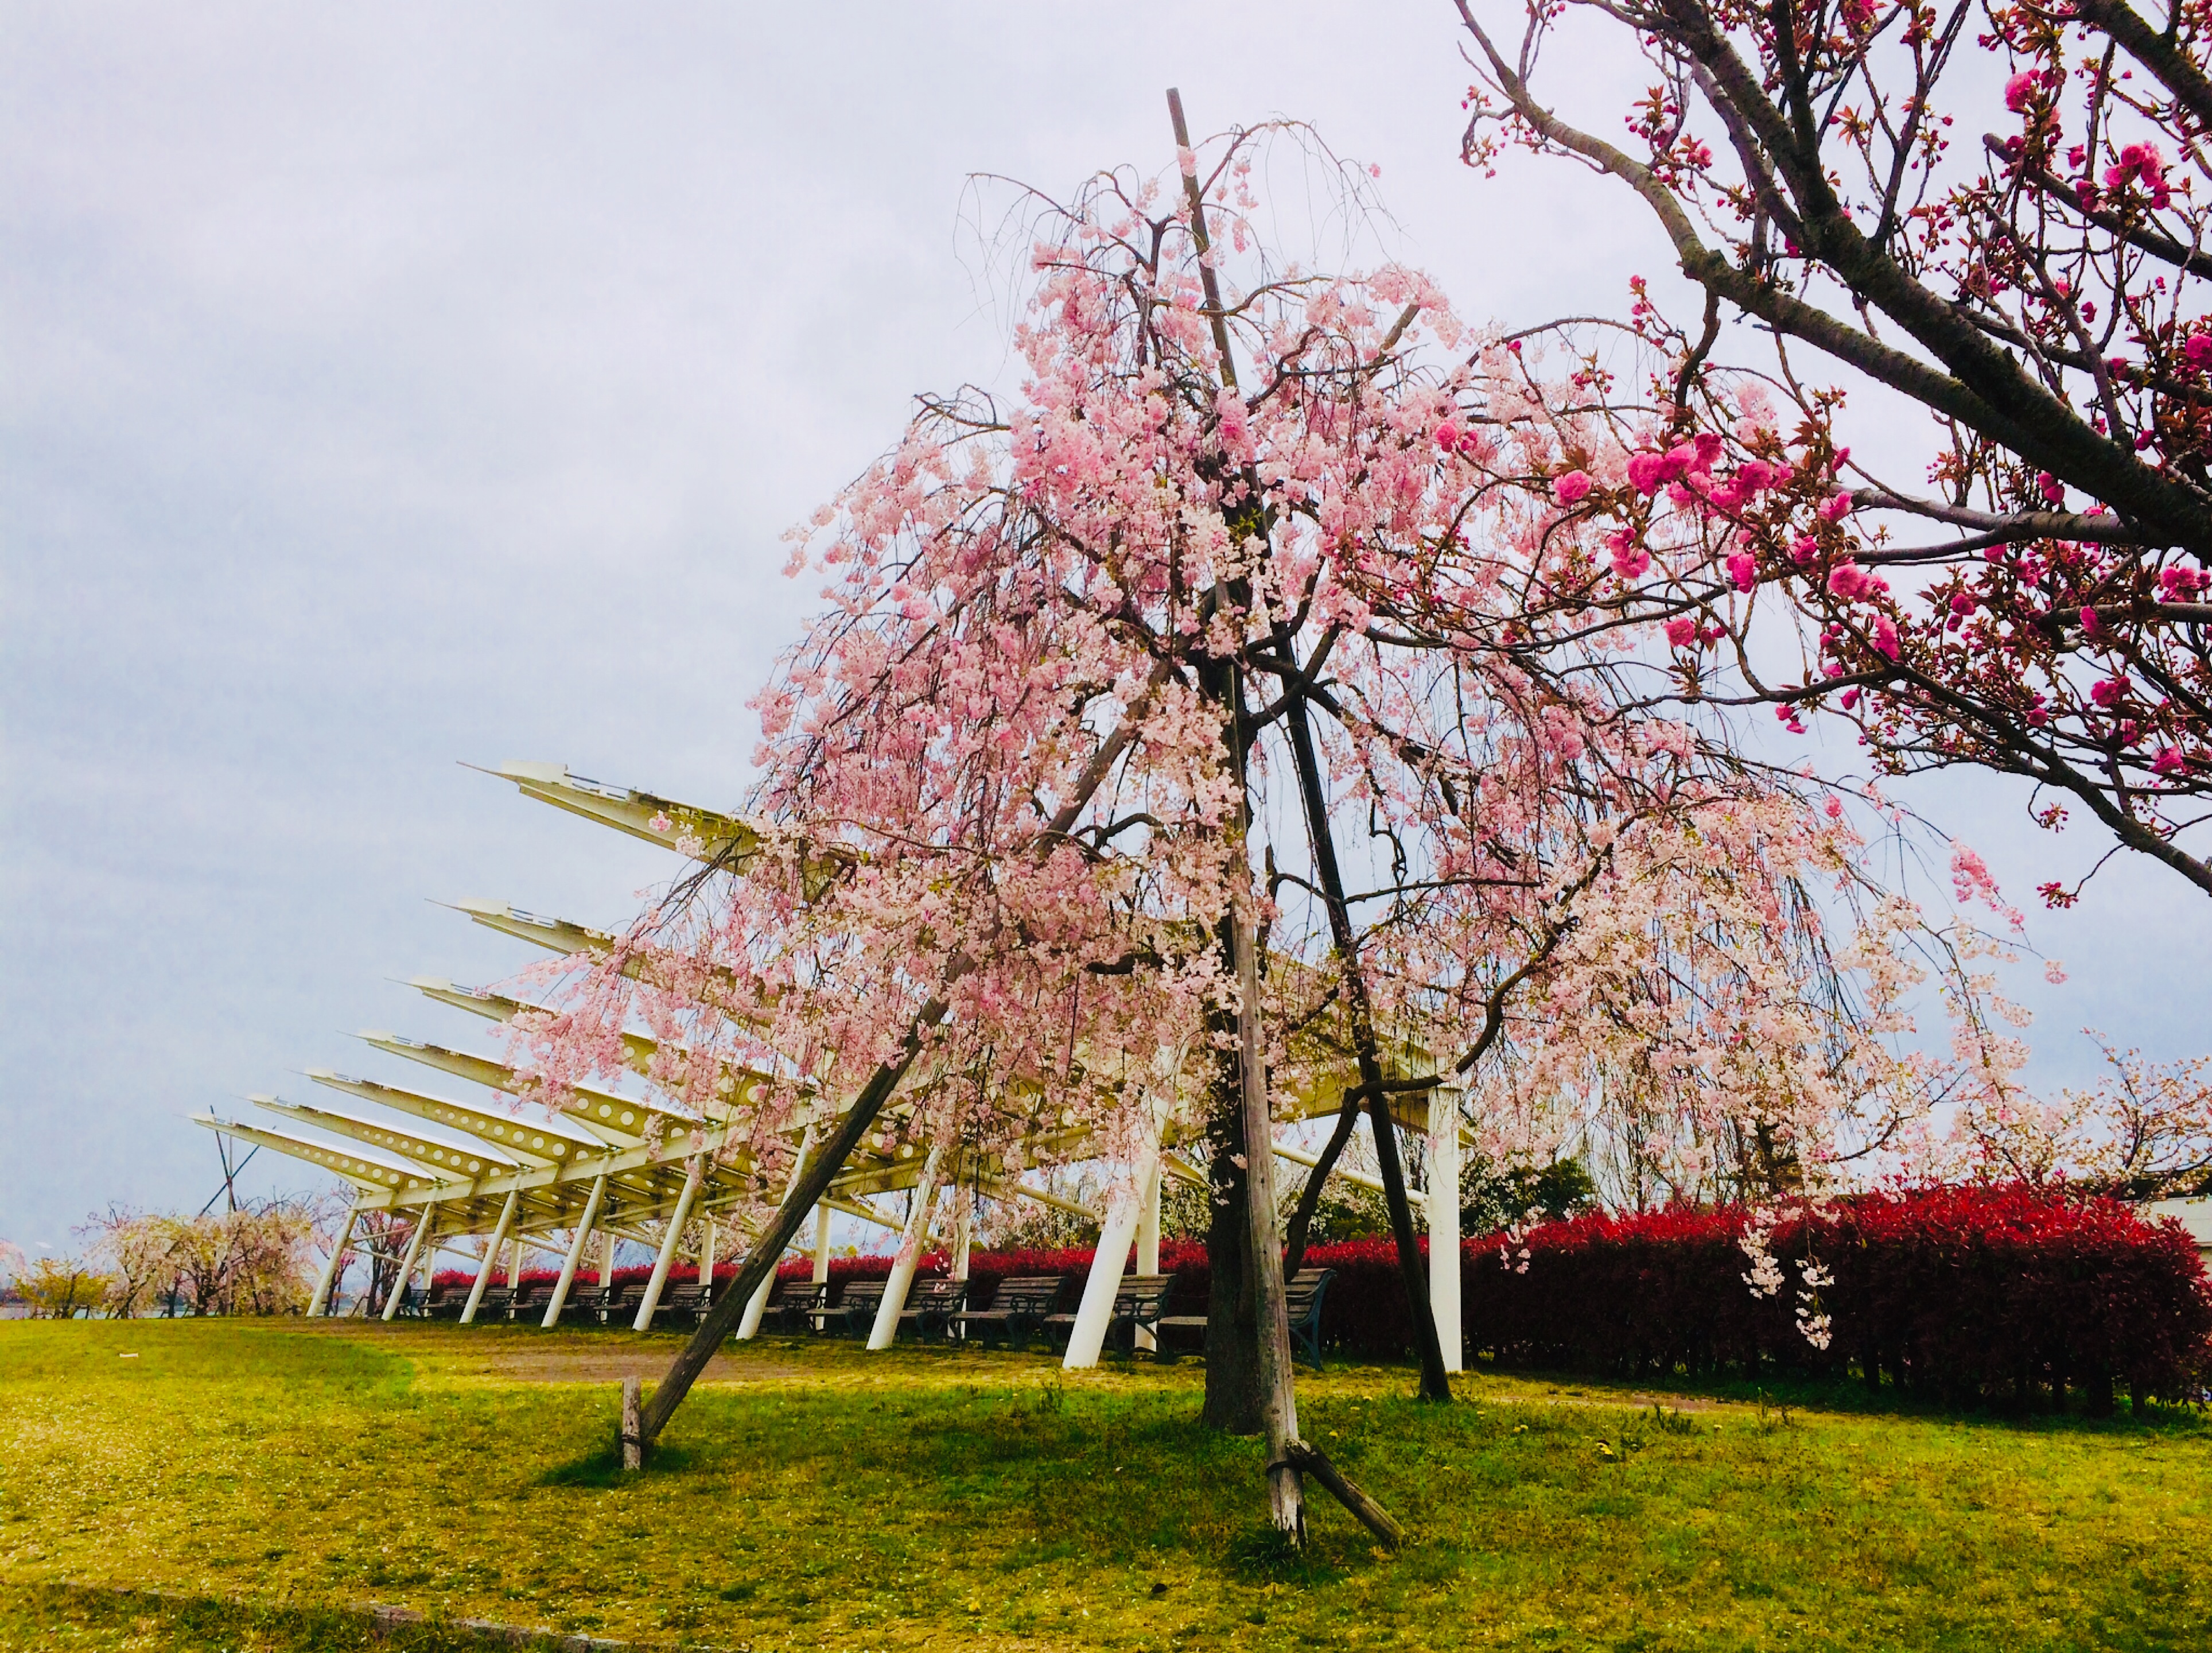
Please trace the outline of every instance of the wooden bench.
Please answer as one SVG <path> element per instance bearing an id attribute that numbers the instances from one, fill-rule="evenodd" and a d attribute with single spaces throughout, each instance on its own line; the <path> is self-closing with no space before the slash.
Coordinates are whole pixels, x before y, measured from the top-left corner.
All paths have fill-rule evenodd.
<path id="1" fill-rule="evenodd" d="M 492 1324 L 504 1321 L 515 1294 L 514 1288 L 505 1286 L 487 1286 L 478 1304 L 472 1323 Z M 466 1302 L 465 1296 L 463 1300 L 464 1309 Z"/>
<path id="2" fill-rule="evenodd" d="M 537 1323 L 542 1321 L 544 1309 L 552 1296 L 553 1283 L 545 1282 L 525 1285 L 513 1297 L 508 1307 L 508 1317 L 518 1322 Z"/>
<path id="3" fill-rule="evenodd" d="M 427 1318 L 457 1320 L 465 1307 L 468 1288 L 441 1284 L 433 1286 L 419 1311 Z"/>
<path id="4" fill-rule="evenodd" d="M 777 1275 L 763 1310 L 762 1326 L 772 1326 L 784 1331 L 820 1329 L 813 1314 L 823 1307 L 829 1289 L 826 1282 L 817 1283 L 802 1276 Z"/>
<path id="5" fill-rule="evenodd" d="M 969 1284 L 966 1280 L 939 1277 L 917 1278 L 911 1283 L 899 1318 L 902 1328 L 910 1322 L 917 1332 L 924 1335 L 947 1335 L 951 1317 L 964 1307 Z"/>
<path id="6" fill-rule="evenodd" d="M 848 1281 L 837 1302 L 813 1311 L 820 1330 L 847 1335 L 867 1335 L 889 1282 L 884 1279 L 859 1279 Z"/>
<path id="7" fill-rule="evenodd" d="M 1135 1332 L 1156 1328 L 1175 1281 L 1173 1275 L 1125 1275 L 1117 1290 L 1107 1328 L 1105 1345 L 1133 1354 Z M 1048 1314 L 1040 1323 L 1048 1337 L 1056 1337 L 1063 1347 L 1072 1334 L 1077 1315 L 1074 1312 Z"/>
<path id="8" fill-rule="evenodd" d="M 1063 1274 L 1041 1277 L 1013 1277 L 1000 1281 L 989 1309 L 964 1308 L 948 1316 L 949 1327 L 965 1333 L 972 1330 L 986 1338 L 994 1331 L 1010 1348 L 1018 1338 L 1024 1345 L 1057 1307 L 1068 1277 Z"/>
<path id="9" fill-rule="evenodd" d="M 703 1322 L 712 1305 L 712 1289 L 703 1282 L 665 1284 L 656 1304 L 653 1317 L 656 1324 L 663 1314 L 678 1322 L 687 1321 L 695 1327 Z"/>
<path id="10" fill-rule="evenodd" d="M 643 1301 L 647 1283 L 641 1281 L 609 1288 L 599 1308 L 600 1324 L 609 1327 L 629 1327 L 634 1324 L 637 1312 Z"/>
<path id="11" fill-rule="evenodd" d="M 589 1326 L 602 1325 L 602 1314 L 612 1294 L 612 1288 L 579 1284 L 573 1287 L 564 1300 L 559 1324 L 576 1323 Z"/>
<path id="12" fill-rule="evenodd" d="M 1310 1358 L 1316 1370 L 1324 1369 L 1320 1338 L 1322 1296 L 1335 1271 L 1324 1268 L 1300 1270 L 1285 1282 L 1285 1308 L 1294 1352 L 1302 1349 Z M 1194 1331 L 1202 1336 L 1208 1321 L 1208 1315 L 1163 1316 L 1157 1321 L 1155 1330 L 1161 1336 L 1164 1358 L 1172 1358 L 1165 1354 L 1165 1335 L 1171 1332 Z"/>

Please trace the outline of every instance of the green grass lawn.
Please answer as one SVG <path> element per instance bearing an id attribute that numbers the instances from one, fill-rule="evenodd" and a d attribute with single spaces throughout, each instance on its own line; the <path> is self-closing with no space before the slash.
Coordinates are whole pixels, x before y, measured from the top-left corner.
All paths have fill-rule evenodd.
<path id="1" fill-rule="evenodd" d="M 1200 1430 L 1196 1363 L 1069 1376 L 1042 1357 L 770 1340 L 733 1349 L 734 1377 L 696 1390 L 647 1474 L 626 1479 L 609 1466 L 621 1365 L 657 1377 L 677 1339 L 455 1327 L 146 1321 L 0 1324 L 0 1648 L 337 1647 L 363 1634 L 329 1610 L 372 1603 L 647 1641 L 728 1648 L 1495 1646 L 1626 1649 L 2212 1648 L 2212 1425 L 2184 1410 L 2115 1421 L 1953 1419 L 1852 1411 L 1850 1393 L 1795 1396 L 1788 1418 L 1735 1398 L 1658 1418 L 1626 1388 L 1469 1374 L 1450 1408 L 1415 1405 L 1408 1371 L 1352 1368 L 1300 1379 L 1303 1428 L 1409 1527 L 1408 1548 L 1387 1557 L 1319 1490 L 1309 1555 L 1287 1563 L 1264 1541 L 1259 1445 Z M 537 1382 L 517 1367 L 550 1356 L 589 1382 Z M 167 1601 L 116 1602 L 76 1585 L 166 1591 Z M 461 1645 L 429 1628 L 413 1644 Z"/>

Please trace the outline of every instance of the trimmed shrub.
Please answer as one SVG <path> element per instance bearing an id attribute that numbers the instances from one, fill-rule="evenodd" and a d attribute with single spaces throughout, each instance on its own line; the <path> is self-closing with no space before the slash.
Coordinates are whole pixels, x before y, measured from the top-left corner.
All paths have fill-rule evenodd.
<path id="1" fill-rule="evenodd" d="M 1734 1208 L 1585 1217 L 1534 1228 L 1515 1244 L 1495 1235 L 1467 1245 L 1462 1318 L 1469 1345 L 1508 1363 L 1613 1373 L 1753 1374 L 1764 1369 L 1834 1376 L 1853 1368 L 1873 1387 L 1887 1380 L 1912 1395 L 1954 1407 L 1996 1400 L 2023 1406 L 2079 1392 L 2092 1412 L 2110 1411 L 2117 1386 L 2137 1398 L 2197 1394 L 2212 1361 L 2212 1295 L 2192 1244 L 2175 1223 L 2148 1224 L 2120 1203 L 2021 1188 L 1943 1187 L 1901 1195 L 1856 1197 L 1777 1224 L 1769 1243 L 1785 1279 L 1781 1290 L 1761 1298 L 1746 1283 L 1745 1213 Z M 1810 1311 L 1830 1316 L 1829 1347 L 1814 1348 L 1796 1322 Z M 1809 1260 L 1834 1277 L 1808 1302 L 1802 1267 Z"/>

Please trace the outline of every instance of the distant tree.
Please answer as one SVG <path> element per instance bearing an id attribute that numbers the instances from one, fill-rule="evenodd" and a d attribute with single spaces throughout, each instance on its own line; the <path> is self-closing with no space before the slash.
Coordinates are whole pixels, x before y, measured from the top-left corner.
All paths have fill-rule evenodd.
<path id="1" fill-rule="evenodd" d="M 1973 1153 L 1966 1169 L 1978 1174 L 2039 1183 L 2059 1183 L 2136 1199 L 2212 1193 L 2212 1057 L 2203 1056 L 2167 1063 L 2149 1062 L 2137 1050 L 2121 1050 L 2093 1032 L 2106 1056 L 2108 1072 L 2100 1083 L 2084 1089 L 2068 1089 L 2051 1103 L 2025 1096 L 1994 1099 L 1966 1111 L 1960 1134 Z"/>
<path id="2" fill-rule="evenodd" d="M 80 1257 L 41 1257 L 16 1276 L 15 1285 L 33 1318 L 70 1319 L 82 1313 L 88 1317 L 99 1312 L 105 1304 L 111 1278 L 97 1270 L 89 1260 Z"/>
<path id="3" fill-rule="evenodd" d="M 279 1198 L 246 1204 L 234 1211 L 196 1215 L 137 1212 L 119 1206 L 93 1220 L 85 1229 L 102 1265 L 104 1305 L 113 1314 L 270 1315 L 303 1311 L 313 1289 L 316 1249 L 329 1243 L 329 1215 L 312 1199 Z"/>
<path id="4" fill-rule="evenodd" d="M 1538 1221 L 1558 1221 L 1599 1206 L 1598 1186 L 1580 1158 L 1568 1157 L 1543 1165 L 1504 1165 L 1480 1159 L 1468 1165 L 1463 1174 L 1460 1194 L 1462 1233 L 1480 1236 Z"/>

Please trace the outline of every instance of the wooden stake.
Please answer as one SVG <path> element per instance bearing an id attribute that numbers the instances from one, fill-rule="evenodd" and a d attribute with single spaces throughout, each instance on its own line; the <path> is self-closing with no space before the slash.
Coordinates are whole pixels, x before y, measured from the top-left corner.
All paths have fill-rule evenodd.
<path id="1" fill-rule="evenodd" d="M 643 1438 L 641 1424 L 641 1380 L 635 1375 L 623 1380 L 622 1394 L 621 1445 L 622 1466 L 625 1471 L 641 1470 L 643 1466 Z"/>
<path id="2" fill-rule="evenodd" d="M 1320 1450 L 1302 1441 L 1292 1441 L 1285 1448 L 1284 1457 L 1297 1468 L 1312 1475 L 1387 1547 L 1395 1550 L 1402 1545 L 1405 1536 L 1403 1527 L 1367 1494 L 1343 1475 Z"/>

